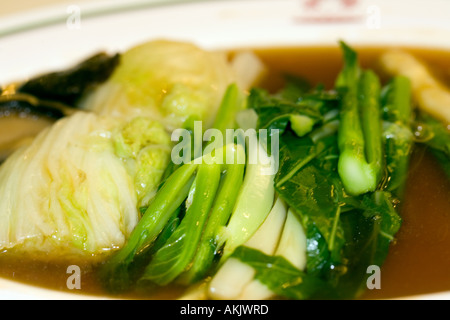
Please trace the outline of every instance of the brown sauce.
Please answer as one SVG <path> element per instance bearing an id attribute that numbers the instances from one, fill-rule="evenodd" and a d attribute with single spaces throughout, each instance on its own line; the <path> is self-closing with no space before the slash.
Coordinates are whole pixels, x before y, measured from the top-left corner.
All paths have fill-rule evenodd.
<path id="1" fill-rule="evenodd" d="M 391 249 L 387 259 L 381 270 L 381 289 L 369 291 L 361 298 L 368 299 L 383 299 L 446 291 L 450 290 L 450 182 L 432 156 L 424 148 L 416 148 L 412 158 L 405 199 L 401 205 L 401 213 L 403 224 Z M 336 46 L 330 47 L 260 49 L 255 51 L 268 67 L 268 74 L 261 86 L 273 91 L 283 86 L 283 72 L 302 76 L 314 84 L 322 84 L 329 88 L 333 86 L 336 77 L 342 66 L 340 49 Z M 0 254 L 0 276 L 35 285 L 59 290 L 68 291 L 66 284 L 68 276 L 66 271 L 69 264 L 61 263 L 43 263 L 26 261 L 22 258 L 13 258 Z M 440 79 L 450 85 L 450 52 L 438 50 L 409 48 L 408 50 L 428 63 Z M 87 264 L 82 267 L 82 290 L 73 290 L 82 294 L 105 295 L 95 275 L 95 266 Z M 388 48 L 357 48 L 362 66 L 377 69 L 376 62 L 380 53 Z M 164 299 L 175 298 L 183 291 L 177 288 L 168 288 L 156 293 L 139 293 L 139 295 L 128 295 L 122 298 L 131 297 Z"/>
<path id="2" fill-rule="evenodd" d="M 450 181 L 446 179 L 439 165 L 433 157 L 422 148 L 418 148 L 413 154 L 411 166 L 406 189 L 406 195 L 400 212 L 403 220 L 402 226 L 396 236 L 396 242 L 392 245 L 388 256 L 381 270 L 381 290 L 374 290 L 368 291 L 363 298 L 373 299 L 384 298 L 390 298 L 440 292 L 450 290 Z"/>
<path id="3" fill-rule="evenodd" d="M 6 116 L 0 115 L 0 162 L 8 156 L 15 150 L 23 145 L 25 145 L 31 141 L 35 136 L 45 128 L 50 125 L 53 121 L 44 117 L 23 116 L 15 114 Z"/>

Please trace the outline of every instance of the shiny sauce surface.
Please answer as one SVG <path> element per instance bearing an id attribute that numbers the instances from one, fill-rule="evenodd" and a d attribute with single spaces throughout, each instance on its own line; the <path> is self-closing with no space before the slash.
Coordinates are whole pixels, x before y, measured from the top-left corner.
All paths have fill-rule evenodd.
<path id="1" fill-rule="evenodd" d="M 405 198 L 399 208 L 403 223 L 391 248 L 386 261 L 381 270 L 381 289 L 367 290 L 362 299 L 379 299 L 394 298 L 445 291 L 450 291 L 450 183 L 433 157 L 426 148 L 416 147 L 412 157 Z M 342 57 L 338 46 L 328 47 L 281 48 L 258 49 L 254 50 L 268 68 L 268 74 L 259 86 L 275 91 L 283 86 L 283 74 L 288 73 L 304 77 L 314 85 L 322 84 L 331 89 L 342 66 Z M 0 276 L 39 286 L 67 291 L 67 263 L 46 263 L 0 254 Z M 450 84 L 450 52 L 432 49 L 407 48 L 407 50 L 424 60 L 444 83 Z M 105 295 L 95 275 L 97 265 L 86 262 L 80 267 L 83 271 L 81 294 Z M 377 59 L 380 53 L 390 48 L 382 47 L 356 47 L 363 67 L 377 69 Z M 176 298 L 183 291 L 178 288 L 167 288 L 159 292 L 142 292 L 124 297 L 164 299 Z"/>

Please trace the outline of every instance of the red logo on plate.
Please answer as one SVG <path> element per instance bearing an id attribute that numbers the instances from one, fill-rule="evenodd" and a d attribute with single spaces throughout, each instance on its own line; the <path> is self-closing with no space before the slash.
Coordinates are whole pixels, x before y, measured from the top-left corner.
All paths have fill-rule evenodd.
<path id="1" fill-rule="evenodd" d="M 294 17 L 294 20 L 299 23 L 336 23 L 361 21 L 364 15 L 361 13 L 360 2 L 359 0 L 302 0 L 301 2 L 302 12 Z"/>
<path id="2" fill-rule="evenodd" d="M 324 1 L 325 0 L 307 0 L 305 1 L 304 2 L 304 6 L 308 8 L 314 8 L 318 7 L 320 3 Z M 359 0 L 339 0 L 344 7 L 351 7 L 356 5 L 358 1 Z M 336 0 L 332 0 L 336 2 L 338 1 Z"/>

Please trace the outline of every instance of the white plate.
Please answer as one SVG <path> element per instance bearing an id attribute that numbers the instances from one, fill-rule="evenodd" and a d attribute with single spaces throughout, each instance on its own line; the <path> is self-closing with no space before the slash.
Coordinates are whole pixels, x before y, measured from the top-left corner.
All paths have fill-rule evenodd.
<path id="1" fill-rule="evenodd" d="M 138 1 L 114 0 L 68 6 L 64 5 L 47 8 L 42 10 L 4 18 L 0 22 L 0 85 L 13 81 L 25 79 L 38 73 L 65 67 L 79 61 L 100 50 L 112 52 L 122 51 L 134 45 L 156 38 L 190 41 L 206 49 L 245 47 L 258 47 L 300 45 L 326 45 L 335 44 L 339 38 L 353 45 L 397 45 L 444 48 L 450 49 L 450 1 L 442 0 L 296 0 L 197 1 L 157 0 Z M 81 295 L 74 295 L 28 286 L 0 278 L 0 299 L 79 299 Z M 431 295 L 407 297 L 413 299 L 450 299 L 450 291 Z"/>

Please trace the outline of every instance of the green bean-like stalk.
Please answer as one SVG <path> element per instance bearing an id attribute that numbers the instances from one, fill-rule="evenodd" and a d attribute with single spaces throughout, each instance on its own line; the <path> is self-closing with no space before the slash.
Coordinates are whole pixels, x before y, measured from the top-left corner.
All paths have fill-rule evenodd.
<path id="1" fill-rule="evenodd" d="M 340 154 L 338 165 L 338 171 L 345 188 L 350 195 L 358 195 L 375 190 L 382 175 L 383 157 L 381 134 L 380 95 L 380 85 L 378 77 L 371 71 L 361 71 L 358 66 L 356 53 L 342 42 L 341 46 L 344 52 L 345 65 L 337 80 L 337 87 L 342 93 L 338 139 Z"/>
<path id="2" fill-rule="evenodd" d="M 194 175 L 199 165 L 189 163 L 176 170 L 167 180 L 148 207 L 143 216 L 131 234 L 125 246 L 113 255 L 103 266 L 100 271 L 100 275 L 106 288 L 113 292 L 118 292 L 127 290 L 134 280 L 129 269 L 136 255 L 152 244 L 166 225 L 173 214 L 180 206 L 186 198 L 194 180 Z"/>
<path id="3" fill-rule="evenodd" d="M 395 76 L 384 89 L 382 97 L 383 109 L 383 135 L 385 139 L 386 161 L 387 172 L 389 180 L 386 183 L 386 190 L 393 192 L 397 197 L 402 197 L 409 167 L 409 162 L 412 149 L 414 142 L 414 136 L 411 129 L 412 107 L 411 101 L 412 97 L 411 86 L 410 80 L 403 76 Z"/>
<path id="4" fill-rule="evenodd" d="M 196 253 L 198 244 L 218 187 L 223 168 L 225 149 L 230 147 L 223 147 L 222 140 L 212 152 L 194 161 L 177 166 L 172 165 L 167 168 L 162 185 L 129 238 L 125 246 L 109 259 L 101 269 L 101 275 L 105 286 L 112 291 L 124 291 L 140 277 L 131 270 L 141 252 L 152 252 L 152 259 L 140 280 L 151 280 L 159 284 L 168 283 L 184 271 Z M 213 127 L 223 132 L 229 128 L 234 128 L 236 113 L 243 107 L 243 94 L 235 84 L 230 84 L 225 93 Z M 227 168 L 229 178 L 224 180 L 226 187 L 222 189 L 215 211 L 228 210 L 234 203 L 231 194 L 239 191 L 231 188 L 239 185 L 239 173 L 244 170 L 245 161 L 239 161 L 242 165 Z M 186 205 L 186 214 L 176 229 L 170 228 L 168 234 L 159 240 L 158 249 L 153 246 L 154 242 L 166 227 L 171 218 L 179 211 L 182 204 Z M 170 266 L 166 265 L 167 257 L 171 258 L 175 257 L 177 262 Z M 178 243 L 188 243 L 188 246 L 172 245 Z M 187 241 L 178 241 L 177 236 Z M 190 127 L 188 120 L 186 128 Z"/>
<path id="5" fill-rule="evenodd" d="M 235 153 L 237 162 L 224 165 L 224 174 L 221 182 L 207 223 L 205 227 L 199 247 L 190 269 L 178 281 L 186 284 L 193 283 L 200 280 L 205 277 L 213 264 L 215 256 L 218 254 L 219 246 L 218 238 L 221 230 L 227 223 L 233 210 L 241 186 L 243 182 L 245 166 L 241 159 L 245 159 L 245 151 L 241 145 L 228 145 L 225 151 Z"/>
<path id="6" fill-rule="evenodd" d="M 160 285 L 165 285 L 171 282 L 182 273 L 193 259 L 197 249 L 200 239 L 217 191 L 221 175 L 220 164 L 201 164 L 198 169 L 197 175 L 191 187 L 186 203 L 187 208 L 185 216 L 178 227 L 162 248 L 156 252 L 150 263 L 146 268 L 140 280 L 149 280 Z"/>

